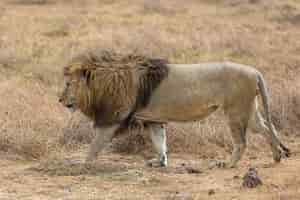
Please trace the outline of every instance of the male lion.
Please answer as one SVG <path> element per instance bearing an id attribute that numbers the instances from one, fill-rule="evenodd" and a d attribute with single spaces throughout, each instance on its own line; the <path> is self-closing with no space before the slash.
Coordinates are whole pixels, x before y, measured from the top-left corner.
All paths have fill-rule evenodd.
<path id="1" fill-rule="evenodd" d="M 255 131 L 261 131 L 269 143 L 273 154 L 273 159 L 279 163 L 282 153 L 289 156 L 289 149 L 281 143 L 271 120 L 269 109 L 269 100 L 264 79 L 261 73 L 251 67 L 230 62 L 193 64 L 169 64 L 165 61 L 160 59 L 153 59 L 142 56 L 117 54 L 112 52 L 103 51 L 98 53 L 90 52 L 75 58 L 63 69 L 66 82 L 60 101 L 65 106 L 74 109 L 79 109 L 94 121 L 96 130 L 100 130 L 92 144 L 86 161 L 90 162 L 96 159 L 98 153 L 106 143 L 110 142 L 117 130 L 125 128 L 133 121 L 138 120 L 142 121 L 151 132 L 152 142 L 159 155 L 159 159 L 150 163 L 167 166 L 166 132 L 163 125 L 170 121 L 177 122 L 200 120 L 208 116 L 219 108 L 223 109 L 225 114 L 228 118 L 229 125 L 231 130 L 234 147 L 230 163 L 222 163 L 222 166 L 234 167 L 241 158 L 246 146 L 246 131 L 248 126 Z M 257 95 L 259 91 L 261 95 L 266 116 L 266 121 L 258 111 Z"/>

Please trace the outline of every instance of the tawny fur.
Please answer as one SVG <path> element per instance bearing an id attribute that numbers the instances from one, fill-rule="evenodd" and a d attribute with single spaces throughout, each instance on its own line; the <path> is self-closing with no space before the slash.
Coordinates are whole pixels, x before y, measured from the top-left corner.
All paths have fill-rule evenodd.
<path id="1" fill-rule="evenodd" d="M 205 118 L 218 109 L 222 109 L 227 117 L 234 145 L 234 148 L 231 159 L 227 166 L 234 167 L 241 158 L 245 150 L 246 144 L 246 132 L 248 127 L 253 129 L 254 127 L 265 135 L 271 146 L 274 160 L 279 163 L 281 156 L 281 150 L 288 156 L 289 150 L 280 141 L 277 133 L 271 121 L 269 106 L 269 99 L 265 82 L 261 73 L 252 67 L 229 62 L 222 63 L 183 64 L 168 64 L 169 70 L 169 74 L 154 92 L 148 105 L 144 108 L 135 113 L 134 117 L 137 119 L 159 123 L 166 123 L 172 121 L 180 122 L 200 120 Z M 257 90 L 261 95 L 267 120 L 265 121 L 261 116 L 257 107 Z"/>
<path id="2" fill-rule="evenodd" d="M 219 108 L 223 109 L 228 118 L 234 145 L 234 149 L 228 166 L 233 168 L 241 158 L 246 146 L 246 131 L 249 126 L 259 131 L 263 132 L 271 146 L 274 160 L 279 162 L 281 157 L 281 149 L 287 156 L 290 152 L 280 141 L 271 120 L 269 109 L 269 99 L 265 82 L 261 73 L 252 67 L 229 62 L 217 63 L 189 64 L 167 64 L 165 60 L 153 59 L 142 56 L 117 54 L 109 52 L 102 52 L 95 54 L 88 54 L 75 58 L 64 70 L 65 76 L 70 78 L 61 99 L 64 105 L 71 104 L 93 119 L 98 127 L 104 126 L 107 131 L 106 135 L 98 136 L 93 143 L 87 160 L 93 160 L 103 145 L 103 140 L 108 141 L 114 134 L 118 127 L 132 119 L 144 121 L 151 124 L 154 136 L 153 141 L 159 149 L 161 166 L 166 166 L 165 130 L 158 125 L 172 121 L 178 122 L 199 120 L 205 118 Z M 261 94 L 267 121 L 262 118 L 257 107 L 257 91 Z"/>

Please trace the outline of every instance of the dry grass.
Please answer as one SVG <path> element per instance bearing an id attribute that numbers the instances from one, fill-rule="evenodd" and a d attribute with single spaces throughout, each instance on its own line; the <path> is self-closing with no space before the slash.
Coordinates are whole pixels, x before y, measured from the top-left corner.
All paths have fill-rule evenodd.
<path id="1" fill-rule="evenodd" d="M 166 0 L 155 1 L 137 0 L 116 1 L 112 0 L 98 1 L 94 0 L 84 1 L 77 0 L 65 1 L 60 0 L 18 1 L 6 0 L 0 3 L 0 32 L 0 97 L 0 150 L 17 153 L 32 158 L 38 158 L 66 147 L 73 149 L 79 144 L 89 143 L 93 135 L 92 127 L 81 116 L 76 116 L 75 121 L 69 123 L 70 114 L 57 103 L 57 96 L 62 83 L 61 68 L 68 58 L 85 49 L 93 47 L 116 49 L 120 51 L 137 51 L 142 53 L 166 58 L 177 63 L 191 63 L 221 60 L 231 60 L 255 66 L 263 72 L 269 85 L 272 101 L 272 114 L 281 132 L 292 135 L 298 134 L 299 127 L 300 83 L 297 78 L 300 74 L 300 49 L 299 24 L 300 4 L 295 1 L 263 1 L 255 0 L 198 1 L 192 0 L 184 1 L 178 0 L 170 2 Z M 171 124 L 168 128 L 170 152 L 183 152 L 197 153 L 204 157 L 224 156 L 224 149 L 230 152 L 231 146 L 227 128 L 221 117 L 214 116 L 202 122 L 184 125 Z M 125 141 L 121 143 L 121 149 L 126 150 L 131 144 Z M 262 139 L 253 139 L 260 144 Z M 252 143 L 252 149 L 259 148 Z"/>
<path id="2" fill-rule="evenodd" d="M 1 126 L 0 131 L 1 132 L 0 143 L 1 150 L 17 153 L 32 158 L 38 158 L 46 154 L 57 145 L 56 137 L 60 134 L 61 129 L 64 125 L 65 118 L 68 114 L 63 109 L 57 105 L 57 100 L 53 97 L 49 96 L 47 89 L 43 85 L 29 77 L 15 77 L 8 80 L 1 82 L 1 97 L 5 100 L 0 102 L 1 118 L 0 122 Z M 55 127 L 51 125 L 55 123 Z"/>

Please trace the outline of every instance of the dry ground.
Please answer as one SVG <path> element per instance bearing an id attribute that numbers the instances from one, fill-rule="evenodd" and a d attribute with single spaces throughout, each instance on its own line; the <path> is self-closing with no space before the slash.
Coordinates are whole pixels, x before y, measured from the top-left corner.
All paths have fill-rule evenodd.
<path id="1" fill-rule="evenodd" d="M 145 0 L 3 0 L 0 3 L 0 171 L 0 199 L 174 199 L 300 199 L 300 155 L 298 150 L 300 146 L 300 56 L 300 3 L 296 0 L 161 0 L 153 1 Z M 172 124 L 168 126 L 168 138 L 170 157 L 170 166 L 166 169 L 153 169 L 144 167 L 144 160 L 152 155 L 148 144 L 139 143 L 137 139 L 130 143 L 123 138 L 117 139 L 112 151 L 100 156 L 96 164 L 88 168 L 81 166 L 87 147 L 93 136 L 92 126 L 84 117 L 77 113 L 73 116 L 56 101 L 62 82 L 61 68 L 69 58 L 81 51 L 95 46 L 99 48 L 114 49 L 121 51 L 135 51 L 154 56 L 164 57 L 175 63 L 191 63 L 230 60 L 255 66 L 262 71 L 267 80 L 271 96 L 272 117 L 284 140 L 293 150 L 292 157 L 275 166 L 272 162 L 269 149 L 261 137 L 250 133 L 247 152 L 238 169 L 222 170 L 217 169 L 209 170 L 207 163 L 212 159 L 227 159 L 232 148 L 228 130 L 221 112 L 201 122 L 186 124 Z M 250 166 L 256 166 L 264 184 L 256 189 L 241 189 L 242 176 Z M 199 174 L 189 173 L 182 164 L 200 170 Z M 137 144 L 130 148 L 129 144 Z"/>
<path id="2" fill-rule="evenodd" d="M 45 200 L 64 199 L 76 200 L 87 199 L 95 200 L 98 199 L 143 199 L 192 200 L 212 199 L 229 200 L 235 199 L 252 200 L 278 199 L 283 200 L 298 200 L 300 197 L 300 179 L 299 175 L 300 157 L 300 151 L 294 153 L 292 158 L 284 160 L 282 163 L 276 165 L 272 164 L 270 156 L 260 153 L 258 157 L 245 158 L 237 169 L 209 169 L 208 160 L 200 159 L 198 155 L 176 154 L 170 154 L 170 166 L 162 169 L 145 167 L 142 156 L 133 155 L 124 155 L 107 153 L 101 156 L 96 163 L 88 168 L 81 165 L 84 155 L 78 152 L 67 157 L 61 157 L 60 160 L 50 160 L 40 163 L 25 161 L 15 161 L 10 157 L 2 155 L 0 163 L 1 169 L 0 176 L 1 180 L 0 193 L 1 200 L 22 199 L 26 200 L 41 199 Z M 263 183 L 264 184 L 253 189 L 242 187 L 243 177 L 250 166 L 256 168 Z M 290 145 L 295 149 L 300 147 L 299 143 Z M 194 169 L 194 172 L 190 170 L 190 168 Z"/>

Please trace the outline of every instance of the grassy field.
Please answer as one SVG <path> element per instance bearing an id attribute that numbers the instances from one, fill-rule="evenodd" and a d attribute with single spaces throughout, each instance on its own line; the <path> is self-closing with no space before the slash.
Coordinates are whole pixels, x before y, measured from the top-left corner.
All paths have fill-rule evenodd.
<path id="1" fill-rule="evenodd" d="M 2 170 L 0 177 L 6 184 L 0 187 L 0 199 L 139 199 L 145 195 L 150 199 L 208 199 L 207 190 L 216 189 L 215 199 L 240 199 L 239 194 L 245 199 L 295 199 L 299 198 L 300 177 L 294 176 L 300 169 L 296 148 L 300 146 L 299 132 L 300 125 L 300 3 L 296 0 L 160 0 L 9 0 L 1 0 L 0 5 L 0 150 Z M 163 171 L 143 167 L 143 160 L 153 155 L 149 144 L 133 147 L 123 138 L 117 138 L 112 152 L 99 156 L 99 166 L 91 169 L 83 169 L 74 164 L 82 161 L 93 135 L 92 124 L 79 113 L 72 115 L 58 103 L 58 95 L 62 88 L 62 67 L 73 55 L 90 48 L 111 49 L 124 52 L 134 51 L 153 56 L 166 58 L 173 63 L 196 63 L 208 61 L 233 61 L 254 66 L 262 72 L 267 81 L 271 98 L 272 118 L 284 141 L 294 148 L 294 156 L 280 166 L 265 165 L 272 162 L 269 148 L 260 136 L 249 133 L 249 141 L 248 148 L 240 168 L 235 170 L 208 170 L 203 166 L 203 174 L 193 175 L 180 171 L 181 162 L 202 167 L 209 159 L 227 159 L 232 148 L 229 132 L 222 113 L 218 113 L 200 122 L 185 124 L 170 124 L 167 128 L 171 167 Z M 249 192 L 238 187 L 241 180 L 233 180 L 229 178 L 244 173 L 247 168 L 253 165 L 260 169 L 266 184 L 262 187 Z M 283 179 L 278 174 L 273 180 L 272 175 L 277 170 L 282 173 Z"/>

